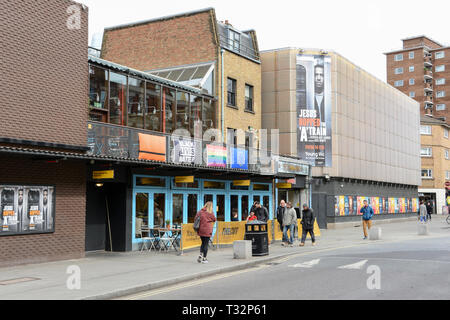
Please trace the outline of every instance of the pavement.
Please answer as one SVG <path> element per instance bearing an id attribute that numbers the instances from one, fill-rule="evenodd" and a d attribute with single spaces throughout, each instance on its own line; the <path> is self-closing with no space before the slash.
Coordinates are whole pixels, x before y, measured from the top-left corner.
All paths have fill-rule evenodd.
<path id="1" fill-rule="evenodd" d="M 245 260 L 234 259 L 232 247 L 221 247 L 215 250 L 210 249 L 208 255 L 209 264 L 197 264 L 198 249 L 178 255 L 174 252 L 165 253 L 147 252 L 111 253 L 107 252 L 89 253 L 82 259 L 19 266 L 0 269 L 0 300 L 48 300 L 113 299 L 184 282 L 245 269 L 263 264 L 271 263 L 289 256 L 314 254 L 322 252 L 331 252 L 336 249 L 361 247 L 376 243 L 386 244 L 412 240 L 450 237 L 450 226 L 445 221 L 446 216 L 435 216 L 429 225 L 430 233 L 426 236 L 418 236 L 417 220 L 404 220 L 393 223 L 375 222 L 373 226 L 382 228 L 382 240 L 363 240 L 362 226 L 331 230 L 321 230 L 321 235 L 317 240 L 317 246 L 312 247 L 310 240 L 306 242 L 306 247 L 283 247 L 278 241 L 269 246 L 269 256 L 255 257 Z M 81 281 L 79 288 L 73 286 L 74 270 L 79 271 Z M 18 282 L 14 280 L 27 278 L 31 281 Z M 1 281 L 12 280 L 4 286 Z"/>

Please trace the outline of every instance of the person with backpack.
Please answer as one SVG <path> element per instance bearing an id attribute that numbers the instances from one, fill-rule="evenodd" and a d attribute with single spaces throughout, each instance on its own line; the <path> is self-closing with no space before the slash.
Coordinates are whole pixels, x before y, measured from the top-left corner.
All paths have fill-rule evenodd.
<path id="1" fill-rule="evenodd" d="M 202 263 L 204 264 L 208 263 L 207 257 L 209 242 L 212 235 L 213 225 L 216 221 L 216 217 L 213 213 L 213 202 L 209 201 L 205 205 L 196 215 L 194 222 L 194 229 L 200 237 L 202 242 L 200 249 L 200 254 L 197 260 L 198 263 Z"/>
<path id="2" fill-rule="evenodd" d="M 364 240 L 366 240 L 368 236 L 367 228 L 370 230 L 372 226 L 372 218 L 374 214 L 374 212 L 372 208 L 368 205 L 368 201 L 364 199 L 363 204 L 364 204 L 362 208 L 361 207 L 360 212 L 363 216 L 362 218 L 363 226 Z"/>

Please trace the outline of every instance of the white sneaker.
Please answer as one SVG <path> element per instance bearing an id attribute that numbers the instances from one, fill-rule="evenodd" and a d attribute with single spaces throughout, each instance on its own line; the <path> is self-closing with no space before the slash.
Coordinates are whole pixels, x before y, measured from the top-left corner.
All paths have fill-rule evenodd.
<path id="1" fill-rule="evenodd" d="M 201 263 L 203 258 L 202 254 L 201 256 L 200 254 L 197 260 L 199 264 L 200 263 Z"/>
<path id="2" fill-rule="evenodd" d="M 203 264 L 207 264 L 208 262 L 209 261 L 205 258 L 200 262 Z"/>

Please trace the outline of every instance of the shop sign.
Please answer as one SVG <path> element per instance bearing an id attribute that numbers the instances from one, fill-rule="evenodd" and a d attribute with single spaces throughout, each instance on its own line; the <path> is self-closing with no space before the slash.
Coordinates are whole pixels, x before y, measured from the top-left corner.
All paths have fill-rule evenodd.
<path id="1" fill-rule="evenodd" d="M 282 161 L 278 161 L 278 172 L 282 173 L 286 173 L 302 175 L 308 175 L 309 173 L 309 169 L 308 165 L 298 164 Z"/>
<path id="2" fill-rule="evenodd" d="M 276 186 L 278 189 L 290 189 L 292 188 L 292 184 L 288 183 L 277 183 Z"/>
<path id="3" fill-rule="evenodd" d="M 175 183 L 194 183 L 194 176 L 178 176 L 176 177 L 175 178 Z"/>
<path id="4" fill-rule="evenodd" d="M 104 170 L 102 171 L 93 171 L 93 179 L 96 180 L 113 179 L 114 179 L 114 170 Z"/>
<path id="5" fill-rule="evenodd" d="M 251 181 L 249 180 L 234 180 L 233 183 L 234 186 L 250 186 Z"/>

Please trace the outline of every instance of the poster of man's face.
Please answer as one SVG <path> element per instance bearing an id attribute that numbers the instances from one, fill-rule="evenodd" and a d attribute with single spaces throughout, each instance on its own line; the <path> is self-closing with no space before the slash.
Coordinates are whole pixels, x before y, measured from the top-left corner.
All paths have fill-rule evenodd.
<path id="1" fill-rule="evenodd" d="M 0 230 L 0 235 L 35 233 L 45 233 L 54 231 L 54 187 L 41 187 L 19 186 L 0 186 L 0 207 L 1 211 L 0 220 L 1 225 Z"/>
<path id="2" fill-rule="evenodd" d="M 315 88 L 315 94 L 323 94 L 324 90 L 324 66 L 322 65 L 316 65 L 314 70 L 315 70 L 314 74 Z"/>

